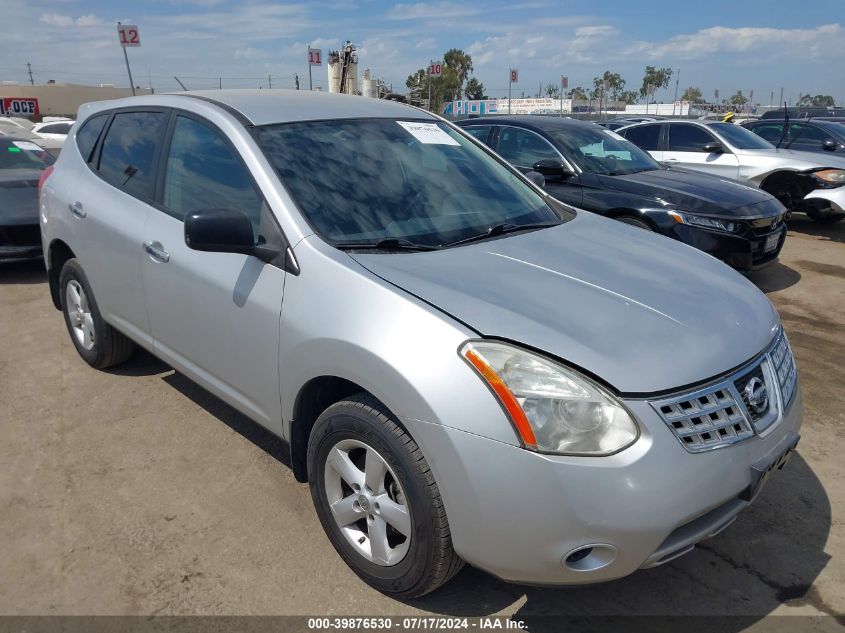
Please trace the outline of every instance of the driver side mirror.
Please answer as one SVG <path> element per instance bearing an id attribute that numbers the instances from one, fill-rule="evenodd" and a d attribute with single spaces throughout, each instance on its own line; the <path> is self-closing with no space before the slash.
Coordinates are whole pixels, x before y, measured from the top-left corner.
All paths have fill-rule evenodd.
<path id="1" fill-rule="evenodd" d="M 266 262 L 273 260 L 281 252 L 271 246 L 261 243 L 255 244 L 252 223 L 244 213 L 236 209 L 228 208 L 208 208 L 189 213 L 184 220 L 184 232 L 186 245 L 193 250 L 211 252 L 241 253 L 254 256 Z"/>
<path id="2" fill-rule="evenodd" d="M 532 166 L 532 170 L 541 174 L 546 178 L 562 180 L 569 178 L 575 175 L 574 171 L 558 161 L 551 159 L 544 159 L 537 162 Z"/>
<path id="3" fill-rule="evenodd" d="M 831 151 L 832 152 L 837 150 L 838 146 L 835 140 L 831 139 L 826 139 L 822 144 L 822 148 L 827 151 Z"/>
<path id="4" fill-rule="evenodd" d="M 710 153 L 717 153 L 719 154 L 727 152 L 725 146 L 721 143 L 717 141 L 713 141 L 706 144 L 702 148 L 705 152 Z"/>

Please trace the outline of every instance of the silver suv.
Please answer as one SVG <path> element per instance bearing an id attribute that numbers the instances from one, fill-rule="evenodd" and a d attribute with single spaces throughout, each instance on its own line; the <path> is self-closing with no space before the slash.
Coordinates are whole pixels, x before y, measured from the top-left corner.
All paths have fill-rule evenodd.
<path id="1" fill-rule="evenodd" d="M 85 105 L 40 198 L 42 237 L 52 297 L 83 360 L 100 369 L 127 360 L 135 346 L 145 348 L 288 442 L 295 477 L 308 482 L 319 519 L 339 555 L 366 583 L 395 596 L 418 596 L 443 584 L 467 562 L 512 582 L 578 584 L 614 579 L 671 560 L 723 529 L 753 500 L 771 472 L 782 467 L 797 442 L 803 412 L 792 354 L 775 309 L 751 283 L 717 260 L 678 242 L 559 204 L 477 141 L 431 114 L 392 102 L 356 97 L 276 90 L 204 92 L 149 96 Z"/>

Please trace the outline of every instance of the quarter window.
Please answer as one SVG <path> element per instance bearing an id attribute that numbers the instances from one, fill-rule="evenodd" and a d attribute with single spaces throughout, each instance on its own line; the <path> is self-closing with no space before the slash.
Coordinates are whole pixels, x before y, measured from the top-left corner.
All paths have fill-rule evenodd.
<path id="1" fill-rule="evenodd" d="M 766 140 L 776 145 L 778 142 L 782 140 L 784 124 L 782 123 L 773 123 L 771 124 L 765 124 L 754 126 L 751 130 L 756 134 Z"/>
<path id="2" fill-rule="evenodd" d="M 502 127 L 500 130 L 497 151 L 506 160 L 512 164 L 520 167 L 529 168 L 539 161 L 550 159 L 561 163 L 561 157 L 548 141 L 535 133 L 530 131 L 512 127 Z"/>
<path id="3" fill-rule="evenodd" d="M 250 217 L 256 236 L 261 223 L 263 200 L 256 190 L 247 168 L 219 132 L 207 125 L 191 118 L 177 116 L 168 153 L 164 181 L 163 204 L 171 215 L 181 220 L 189 213 L 202 209 L 217 208 L 237 209 Z"/>
<path id="4" fill-rule="evenodd" d="M 132 195 L 149 200 L 153 198 L 155 163 L 156 153 L 162 141 L 168 116 L 160 112 L 124 112 L 116 114 L 103 142 L 99 165 L 99 170 L 104 179 Z"/>
<path id="5" fill-rule="evenodd" d="M 790 135 L 793 145 L 815 146 L 820 145 L 831 136 L 823 130 L 815 126 L 797 122 L 790 125 Z"/>
<path id="6" fill-rule="evenodd" d="M 704 146 L 716 140 L 710 133 L 697 126 L 689 124 L 671 124 L 669 127 L 668 151 L 685 152 L 705 152 Z"/>
<path id="7" fill-rule="evenodd" d="M 657 151 L 659 147 L 660 129 L 661 125 L 644 125 L 624 130 L 620 132 L 624 137 L 646 151 Z"/>
<path id="8" fill-rule="evenodd" d="M 76 143 L 82 157 L 87 162 L 90 160 L 92 151 L 101 132 L 109 116 L 108 114 L 102 114 L 88 119 L 76 134 Z"/>

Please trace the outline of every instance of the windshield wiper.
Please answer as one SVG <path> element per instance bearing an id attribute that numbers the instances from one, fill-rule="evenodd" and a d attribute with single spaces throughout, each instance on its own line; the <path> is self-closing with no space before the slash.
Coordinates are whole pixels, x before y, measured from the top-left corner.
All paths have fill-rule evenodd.
<path id="1" fill-rule="evenodd" d="M 527 230 L 546 228 L 557 226 L 562 223 L 558 221 L 556 222 L 548 222 L 524 224 L 519 225 L 510 223 L 501 223 L 488 227 L 486 231 L 477 235 L 473 235 L 441 245 L 445 248 L 482 240 L 500 235 Z"/>
<path id="2" fill-rule="evenodd" d="M 334 246 L 341 250 L 356 250 L 360 249 L 365 250 L 404 251 L 426 251 L 439 250 L 438 246 L 419 244 L 410 241 L 403 238 L 384 238 L 375 242 L 358 242 L 338 243 Z"/>

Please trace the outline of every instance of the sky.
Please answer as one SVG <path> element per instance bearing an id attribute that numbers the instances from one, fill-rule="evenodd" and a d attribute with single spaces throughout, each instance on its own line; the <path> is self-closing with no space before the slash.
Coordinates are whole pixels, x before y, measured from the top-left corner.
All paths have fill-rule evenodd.
<path id="1" fill-rule="evenodd" d="M 359 74 L 365 69 L 403 93 L 407 76 L 453 46 L 471 54 L 475 73 L 491 97 L 507 96 L 509 67 L 519 69 L 519 83 L 513 86 L 514 96 L 535 96 L 541 84 L 560 82 L 561 74 L 569 77 L 570 86 L 591 86 L 593 78 L 606 70 L 621 73 L 630 89 L 639 89 L 646 64 L 679 70 L 679 88 L 698 86 L 707 98 L 754 90 L 754 101 L 766 104 L 784 88 L 784 98 L 794 102 L 800 94 L 830 94 L 845 104 L 845 15 L 842 0 L 803 0 L 799 5 L 781 0 L 678 2 L 498 0 L 411 2 L 398 3 L 370 0 L 286 2 L 251 0 L 0 0 L 0 81 L 29 82 L 26 63 L 30 62 L 36 84 L 48 81 L 129 86 L 124 61 L 117 39 L 116 22 L 139 25 L 142 46 L 127 50 L 136 85 L 163 91 L 179 90 L 174 74 L 190 89 L 228 87 L 292 88 L 298 73 L 302 88 L 308 88 L 307 45 L 322 48 L 324 54 L 350 39 L 359 49 Z M 313 68 L 314 86 L 327 86 L 326 65 Z M 669 89 L 657 95 L 658 100 L 672 100 L 675 89 L 674 78 Z"/>

